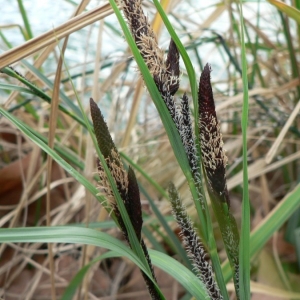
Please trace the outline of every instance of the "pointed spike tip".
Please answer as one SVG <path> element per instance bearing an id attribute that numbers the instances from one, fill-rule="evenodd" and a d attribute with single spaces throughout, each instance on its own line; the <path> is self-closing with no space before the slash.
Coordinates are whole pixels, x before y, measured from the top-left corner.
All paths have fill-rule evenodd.
<path id="1" fill-rule="evenodd" d="M 108 128 L 100 109 L 93 99 L 91 97 L 90 99 L 90 109 L 92 120 L 93 122 L 95 135 L 98 143 L 98 145 L 104 157 L 106 158 L 110 157 L 113 150 L 117 152 L 115 145 L 112 139 Z"/>
<path id="2" fill-rule="evenodd" d="M 177 91 L 179 87 L 179 77 L 180 73 L 179 62 L 180 55 L 179 57 L 179 52 L 175 43 L 171 38 L 169 46 L 169 50 L 166 61 L 166 65 L 167 69 L 169 84 L 169 90 L 171 95 L 174 95 Z"/>
<path id="3" fill-rule="evenodd" d="M 210 77 L 211 69 L 210 65 L 207 63 L 204 68 L 202 73 L 200 77 L 199 90 L 198 98 L 199 104 L 199 113 L 203 112 L 204 111 L 208 111 L 213 114 L 215 115 L 215 107 Z"/>

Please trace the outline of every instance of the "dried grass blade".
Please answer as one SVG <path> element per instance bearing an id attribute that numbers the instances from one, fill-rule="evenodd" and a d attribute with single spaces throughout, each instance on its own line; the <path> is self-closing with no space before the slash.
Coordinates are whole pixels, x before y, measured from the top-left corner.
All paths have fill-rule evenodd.
<path id="1" fill-rule="evenodd" d="M 25 43 L 19 46 L 7 51 L 0 55 L 0 69 L 4 67 L 14 63 L 34 53 L 43 48 L 56 42 L 57 38 L 59 40 L 72 33 L 105 17 L 109 15 L 113 12 L 109 4 L 105 4 L 92 10 L 75 17 L 71 19 L 59 26 L 37 37 L 32 39 Z"/>

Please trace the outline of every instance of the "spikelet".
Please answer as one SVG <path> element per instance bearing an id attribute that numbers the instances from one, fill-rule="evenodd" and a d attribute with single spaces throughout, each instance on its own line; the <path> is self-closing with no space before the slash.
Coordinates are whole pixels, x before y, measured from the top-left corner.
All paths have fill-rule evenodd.
<path id="1" fill-rule="evenodd" d="M 127 173 L 124 167 L 119 154 L 110 134 L 106 123 L 100 110 L 95 102 L 90 98 L 90 104 L 91 114 L 94 126 L 95 135 L 100 149 L 104 157 L 105 161 L 122 199 L 131 222 L 144 253 L 154 280 L 156 280 L 151 261 L 146 247 L 141 235 L 142 225 L 143 223 L 140 196 L 138 184 L 133 170 L 130 166 Z M 114 212 L 120 227 L 125 238 L 129 245 L 131 246 L 126 226 L 120 212 L 107 176 L 98 158 L 97 163 L 98 171 L 101 183 L 102 191 L 108 199 L 110 205 Z M 152 299 L 161 299 L 153 283 L 143 271 L 142 273 L 143 277 L 147 286 Z"/>
<path id="2" fill-rule="evenodd" d="M 180 73 L 179 66 L 179 52 L 173 40 L 170 41 L 169 50 L 166 61 L 164 58 L 164 51 L 160 48 L 159 48 L 156 36 L 147 19 L 143 11 L 141 4 L 142 0 L 120 0 L 119 2 L 122 7 L 125 16 L 129 25 L 132 35 L 139 50 L 144 60 L 169 111 L 173 119 L 175 118 L 175 110 L 174 99 L 173 97 L 179 87 L 179 77 Z"/>
<path id="3" fill-rule="evenodd" d="M 211 266 L 207 260 L 207 254 L 204 246 L 197 234 L 193 226 L 192 222 L 188 216 L 184 207 L 181 201 L 175 186 L 171 183 L 169 186 L 169 194 L 171 202 L 173 214 L 181 230 L 181 235 L 183 239 L 188 255 L 192 262 L 197 275 L 205 286 L 211 299 L 223 299 L 218 286 L 214 278 L 213 271 Z"/>
<path id="4" fill-rule="evenodd" d="M 226 179 L 226 166 L 228 160 L 223 147 L 222 135 L 220 131 L 220 125 L 216 115 L 214 100 L 211 86 L 210 77 L 211 68 L 207 63 L 200 77 L 199 92 L 199 118 L 200 142 L 203 165 L 207 176 L 209 189 L 221 199 L 229 205 L 229 200 Z"/>

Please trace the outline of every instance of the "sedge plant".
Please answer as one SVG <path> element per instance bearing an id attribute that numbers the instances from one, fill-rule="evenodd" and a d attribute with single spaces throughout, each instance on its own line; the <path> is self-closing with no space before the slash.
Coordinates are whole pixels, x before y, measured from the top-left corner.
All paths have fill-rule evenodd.
<path id="1" fill-rule="evenodd" d="M 215 249 L 215 245 L 211 231 L 212 227 L 205 195 L 205 186 L 209 194 L 213 208 L 221 230 L 226 251 L 232 268 L 236 294 L 239 298 L 239 235 L 236 222 L 230 210 L 230 201 L 226 183 L 225 167 L 228 161 L 224 151 L 220 125 L 217 119 L 210 80 L 210 66 L 206 64 L 200 78 L 198 94 L 198 119 L 196 123 L 198 136 L 196 137 L 193 127 L 188 97 L 185 93 L 177 106 L 175 100 L 175 95 L 180 85 L 180 70 L 179 65 L 180 55 L 176 43 L 171 39 L 166 60 L 164 57 L 164 53 L 159 47 L 154 33 L 148 22 L 141 5 L 141 1 L 122 1 L 122 8 L 138 51 L 148 69 L 159 95 L 165 106 L 173 124 L 172 130 L 184 152 L 189 168 L 188 172 L 191 176 L 188 180 L 190 185 L 194 188 L 194 200 L 199 209 L 200 222 L 204 227 L 204 243 L 197 234 L 182 204 L 175 186 L 170 183 L 169 192 L 173 213 L 180 227 L 186 248 L 195 270 L 205 287 L 211 299 L 219 299 L 228 298 L 220 270 L 220 263 L 215 257 L 212 266 L 206 261 L 208 254 L 204 244 L 211 246 Z M 148 258 L 144 243 L 141 239 L 141 214 L 139 200 L 135 197 L 138 193 L 138 184 L 130 182 L 135 178 L 133 171 L 130 167 L 127 175 L 114 145 L 102 116 L 93 100 L 91 98 L 91 111 L 96 135 L 99 147 L 105 159 L 123 201 L 137 237 L 141 244 L 146 258 Z M 98 169 L 104 194 L 110 199 L 115 198 L 109 186 L 104 170 L 99 162 Z M 124 222 L 115 201 L 112 201 L 111 206 L 115 213 L 126 239 L 132 248 Z M 160 299 L 153 288 L 144 275 L 152 299 Z M 149 267 L 152 271 L 153 279 L 155 278 L 150 261 L 147 259 Z M 220 271 L 215 280 L 214 270 Z"/>
<path id="2" fill-rule="evenodd" d="M 143 223 L 140 199 L 140 189 L 136 177 L 133 164 L 127 168 L 112 138 L 100 109 L 93 99 L 89 100 L 94 131 L 83 110 L 80 111 L 65 95 L 61 95 L 73 113 L 63 105 L 58 106 L 60 110 L 88 129 L 94 140 L 94 145 L 97 151 L 97 169 L 100 180 L 97 188 L 93 185 L 69 164 L 64 158 L 82 170 L 83 164 L 68 154 L 60 147 L 56 145 L 53 150 L 46 145 L 47 139 L 0 107 L 1 113 L 83 185 L 98 199 L 109 212 L 121 231 L 130 249 L 119 241 L 107 235 L 88 228 L 58 227 L 54 228 L 16 228 L 0 231 L 0 242 L 53 242 L 84 243 L 110 249 L 108 253 L 99 257 L 80 270 L 66 290 L 62 299 L 70 299 L 91 265 L 102 259 L 121 255 L 129 258 L 139 267 L 152 299 L 165 299 L 159 287 L 153 266 L 158 266 L 176 278 L 195 299 L 229 299 L 226 283 L 233 278 L 236 299 L 250 299 L 248 265 L 250 259 L 291 214 L 298 204 L 297 195 L 299 187 L 285 198 L 281 207 L 273 212 L 269 219 L 251 235 L 251 248 L 247 229 L 243 231 L 241 248 L 238 226 L 232 214 L 230 199 L 227 187 L 226 172 L 227 157 L 224 150 L 221 131 L 215 108 L 213 93 L 210 81 L 211 69 L 209 64 L 205 65 L 198 81 L 188 55 L 158 2 L 153 0 L 171 36 L 167 56 L 159 46 L 154 33 L 143 11 L 141 1 L 125 0 L 117 2 L 124 14 L 123 16 L 115 2 L 111 0 L 111 4 L 123 30 L 125 37 L 138 65 L 140 74 L 157 108 L 179 165 L 185 177 L 193 199 L 201 228 L 200 237 L 183 204 L 176 186 L 170 181 L 168 192 L 174 217 L 180 229 L 180 235 L 192 266 L 182 264 L 164 254 L 147 249 L 141 232 Z M 13 87 L 17 90 L 33 94 L 50 103 L 51 98 L 17 71 L 8 66 L 1 69 L 1 72 L 22 82 L 27 88 Z M 209 211 L 210 202 L 221 232 L 228 260 L 221 268 L 213 231 L 211 216 Z M 180 86 L 180 64 L 182 60 L 185 64 L 190 82 L 191 100 L 188 95 L 177 92 Z M 243 60 L 244 87 L 248 89 L 245 74 L 245 49 L 242 48 Z M 243 118 L 243 127 L 244 133 L 247 125 L 247 98 Z M 244 200 L 247 201 L 247 188 L 244 188 Z M 243 135 L 244 148 L 246 152 L 246 135 Z M 239 249 L 247 249 L 245 258 Z M 247 175 L 245 171 L 244 186 L 247 187 Z M 244 167 L 246 171 L 246 154 L 244 153 Z M 259 233 L 265 231 L 263 240 Z M 247 205 L 244 214 L 249 213 Z M 38 71 L 31 67 L 32 73 Z"/>
<path id="3" fill-rule="evenodd" d="M 195 84 L 194 72 L 190 72 L 192 92 L 195 112 L 193 125 L 188 95 L 183 94 L 178 106 L 175 102 L 175 96 L 180 84 L 180 53 L 178 49 L 181 45 L 176 35 L 171 38 L 167 56 L 165 60 L 163 49 L 159 47 L 154 33 L 143 11 L 140 1 L 125 0 L 120 3 L 131 32 L 132 38 L 115 3 L 111 1 L 113 7 L 124 31 L 126 37 L 139 65 L 143 79 L 156 105 L 167 130 L 172 146 L 189 185 L 203 230 L 203 238 L 198 236 L 192 222 L 187 214 L 174 184 L 170 183 L 169 190 L 169 196 L 174 216 L 178 223 L 185 246 L 192 263 L 195 275 L 200 279 L 199 285 L 205 298 L 216 299 L 229 299 L 216 250 L 216 245 L 212 232 L 212 224 L 206 197 L 207 190 L 211 200 L 212 206 L 220 227 L 225 247 L 232 270 L 237 298 L 239 298 L 239 265 L 238 258 L 239 236 L 236 222 L 231 213 L 229 196 L 227 190 L 225 170 L 227 159 L 224 151 L 220 127 L 216 114 L 210 79 L 211 70 L 209 64 L 204 67 L 199 84 L 199 89 Z M 131 249 L 140 260 L 142 265 L 141 271 L 152 299 L 164 299 L 157 282 L 151 260 L 146 246 L 141 235 L 142 223 L 142 215 L 138 184 L 134 172 L 131 167 L 126 171 L 100 110 L 92 98 L 90 104 L 95 136 L 99 148 L 97 161 L 100 193 L 107 199 L 102 202 L 115 219 Z M 46 101 L 50 101 L 49 97 L 40 91 L 18 72 L 9 66 L 0 70 L 5 74 L 17 78 Z M 79 118 L 77 121 L 89 129 L 90 123 Z M 182 56 L 186 64 L 191 64 L 186 54 Z M 212 265 L 207 261 L 210 256 Z"/>

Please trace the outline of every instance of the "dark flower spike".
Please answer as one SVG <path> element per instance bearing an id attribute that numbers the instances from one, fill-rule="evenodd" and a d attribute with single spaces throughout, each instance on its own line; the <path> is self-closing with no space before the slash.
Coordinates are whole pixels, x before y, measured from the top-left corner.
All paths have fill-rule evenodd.
<path id="1" fill-rule="evenodd" d="M 128 172 L 128 193 L 127 198 L 125 202 L 125 206 L 127 210 L 139 241 L 141 240 L 141 233 L 143 221 L 142 218 L 142 211 L 141 207 L 140 194 L 138 184 L 133 170 L 130 166 Z"/>
<path id="2" fill-rule="evenodd" d="M 199 161 L 199 157 L 197 154 L 196 141 L 192 125 L 191 115 L 189 105 L 189 101 L 185 92 L 181 100 L 179 108 L 176 111 L 176 116 L 175 123 L 179 133 L 185 150 L 194 179 L 196 183 L 196 188 L 198 192 L 198 199 L 200 202 L 203 209 L 205 209 L 204 201 L 202 196 L 201 185 L 201 175 Z"/>
<path id="3" fill-rule="evenodd" d="M 171 95 L 173 96 L 177 91 L 179 87 L 179 77 L 180 73 L 179 62 L 180 55 L 179 57 L 179 52 L 175 43 L 172 38 L 170 41 L 168 55 L 165 63 L 166 67 L 167 81 L 167 86 Z"/>
<path id="4" fill-rule="evenodd" d="M 196 149 L 194 132 L 193 132 L 191 116 L 189 107 L 188 98 L 185 92 L 180 103 L 180 113 L 179 130 L 180 136 L 182 140 L 189 162 L 191 168 L 194 176 L 200 180 L 200 175 L 199 171 L 198 162 L 199 159 L 196 154 Z"/>
<path id="5" fill-rule="evenodd" d="M 149 292 L 153 300 L 157 300 L 161 298 L 160 297 L 159 294 L 158 294 L 154 284 L 143 271 L 141 271 L 142 275 L 147 286 Z M 126 227 L 121 216 L 121 214 L 117 206 L 114 203 L 113 207 L 115 214 L 119 224 L 121 230 L 128 244 L 130 245 L 130 243 Z M 152 263 L 146 246 L 143 239 L 140 239 L 140 243 L 146 259 L 150 269 L 153 279 L 157 282 L 154 271 Z"/>
<path id="6" fill-rule="evenodd" d="M 145 62 L 166 105 L 170 113 L 171 117 L 175 120 L 176 113 L 176 109 L 173 96 L 179 88 L 179 53 L 175 43 L 171 40 L 169 47 L 169 53 L 165 62 L 164 59 L 164 52 L 159 48 L 155 34 L 148 21 L 142 9 L 141 0 L 121 0 L 118 2 L 122 5 L 123 11 L 126 17 L 132 34 L 135 40 L 137 46 Z"/>
<path id="7" fill-rule="evenodd" d="M 109 130 L 102 114 L 99 108 L 92 98 L 90 98 L 90 106 L 91 114 L 94 126 L 95 136 L 96 136 L 99 147 L 105 159 L 106 159 L 111 156 L 111 151 L 117 152 L 117 150 L 109 132 Z"/>
<path id="8" fill-rule="evenodd" d="M 156 280 L 151 261 L 145 244 L 141 237 L 142 223 L 143 225 L 139 188 L 133 169 L 130 166 L 127 174 L 125 170 L 119 154 L 110 134 L 106 123 L 100 110 L 95 102 L 91 98 L 90 100 L 91 112 L 95 133 L 99 147 L 106 161 L 107 165 L 116 184 L 121 197 L 124 203 L 125 207 L 143 251 L 153 277 L 156 282 Z M 97 166 L 99 175 L 101 182 L 101 187 L 103 192 L 109 200 L 111 206 L 114 211 L 121 230 L 126 240 L 131 247 L 127 229 L 123 220 L 119 209 L 116 202 L 106 174 L 103 167 L 97 158 Z M 141 272 L 145 281 L 152 299 L 162 299 L 155 286 L 145 273 Z"/>
<path id="9" fill-rule="evenodd" d="M 116 183 L 119 192 L 124 202 L 127 196 L 128 186 L 128 180 L 127 175 L 122 163 L 120 156 L 110 135 L 107 125 L 101 112 L 96 103 L 95 103 L 91 97 L 90 104 L 91 114 L 94 126 L 95 135 L 100 149 L 106 161 L 108 167 Z M 101 166 L 98 166 L 99 174 L 105 185 L 105 180 L 106 176 Z"/>
<path id="10" fill-rule="evenodd" d="M 148 21 L 142 9 L 141 0 L 121 0 L 118 2 L 122 5 L 123 11 L 128 21 L 129 26 L 137 46 L 149 69 L 150 73 L 154 76 L 160 74 L 161 70 L 164 65 L 164 53 L 158 46 L 157 40 L 155 34 Z"/>
<path id="11" fill-rule="evenodd" d="M 200 141 L 203 165 L 207 176 L 209 189 L 220 199 L 229 205 L 229 200 L 227 187 L 225 170 L 227 163 L 227 157 L 223 148 L 222 135 L 220 131 L 220 126 L 216 114 L 210 79 L 210 75 L 211 69 L 208 63 L 206 64 L 200 78 L 199 91 L 199 113 Z"/>
<path id="12" fill-rule="evenodd" d="M 105 159 L 112 176 L 116 183 L 119 192 L 139 240 L 141 239 L 142 219 L 142 213 L 140 200 L 139 187 L 134 172 L 130 166 L 127 174 L 125 170 L 119 154 L 111 137 L 106 123 L 96 103 L 90 98 L 91 112 L 95 133 L 99 147 Z M 113 193 L 103 168 L 98 160 L 97 162 L 98 166 L 98 172 L 101 180 L 103 191 L 111 202 L 115 204 Z"/>
<path id="13" fill-rule="evenodd" d="M 180 71 L 179 66 L 179 52 L 172 38 L 169 45 L 169 50 L 165 64 L 161 66 L 161 72 L 153 76 L 155 82 L 158 89 L 168 108 L 174 121 L 175 114 L 174 95 L 178 90 L 180 81 L 179 80 Z"/>
<path id="14" fill-rule="evenodd" d="M 227 158 L 223 146 L 222 135 L 220 131 L 220 126 L 216 114 L 210 78 L 211 69 L 208 63 L 204 68 L 200 78 L 198 101 L 199 99 L 199 115 L 200 141 L 202 160 L 208 182 L 208 191 L 211 196 L 212 206 L 216 215 L 220 228 L 226 251 L 234 274 L 233 277 L 237 296 L 239 294 L 239 234 L 236 222 L 230 210 L 230 204 L 226 180 L 226 170 Z"/>
<path id="15" fill-rule="evenodd" d="M 188 216 L 175 187 L 171 182 L 169 188 L 169 195 L 171 202 L 173 214 L 175 216 L 176 220 L 180 227 L 181 231 L 181 235 L 183 239 L 188 254 L 192 262 L 197 275 L 202 282 L 205 286 L 208 292 L 211 299 L 223 299 L 218 286 L 214 278 L 212 268 L 208 262 L 207 258 L 208 254 L 207 254 L 203 244 L 194 229 L 192 222 Z"/>
<path id="16" fill-rule="evenodd" d="M 153 279 L 157 282 L 152 263 L 146 246 L 143 239 L 141 237 L 141 230 L 138 235 L 134 222 L 136 221 L 132 221 L 135 231 L 140 241 L 141 246 L 148 264 L 152 275 Z M 160 297 L 153 283 L 143 271 L 141 271 L 142 275 L 147 286 L 149 292 L 153 300 L 157 300 L 161 298 Z M 126 227 L 121 216 L 121 213 L 115 203 L 113 207 L 115 214 L 119 224 L 121 230 L 128 244 L 130 245 L 130 243 Z"/>
<path id="17" fill-rule="evenodd" d="M 170 41 L 168 57 L 166 61 L 164 61 L 164 51 L 159 48 L 155 34 L 148 21 L 143 11 L 141 4 L 142 0 L 120 0 L 124 13 L 128 21 L 129 27 L 142 56 L 160 91 L 161 92 L 170 93 L 170 95 L 174 95 L 178 89 L 179 85 L 179 52 L 173 40 Z"/>

